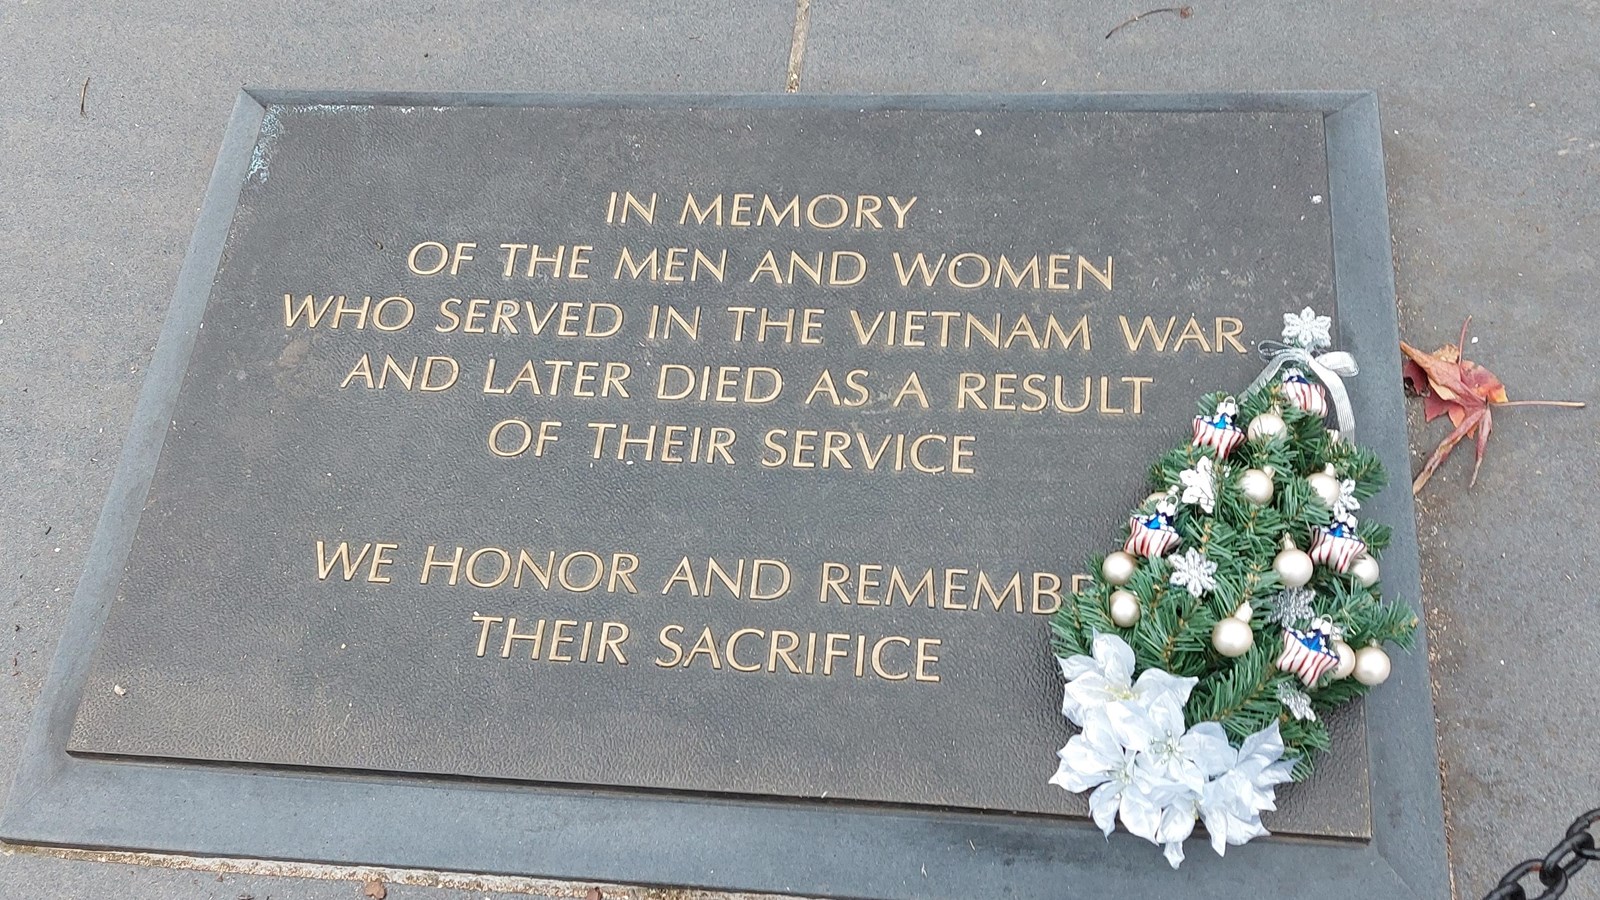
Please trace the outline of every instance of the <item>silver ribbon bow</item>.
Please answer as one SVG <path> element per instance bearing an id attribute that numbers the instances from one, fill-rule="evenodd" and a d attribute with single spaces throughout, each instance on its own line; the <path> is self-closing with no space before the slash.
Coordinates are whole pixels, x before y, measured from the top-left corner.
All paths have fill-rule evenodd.
<path id="1" fill-rule="evenodd" d="M 1347 392 L 1340 377 L 1354 377 L 1359 370 L 1355 359 L 1348 352 L 1334 351 L 1314 356 L 1311 351 L 1299 346 L 1276 341 L 1263 341 L 1258 346 L 1258 352 L 1269 364 L 1247 389 L 1246 394 L 1252 393 L 1269 383 L 1287 366 L 1296 365 L 1308 372 L 1326 387 L 1336 413 L 1341 435 L 1348 439 L 1354 440 L 1354 412 Z"/>

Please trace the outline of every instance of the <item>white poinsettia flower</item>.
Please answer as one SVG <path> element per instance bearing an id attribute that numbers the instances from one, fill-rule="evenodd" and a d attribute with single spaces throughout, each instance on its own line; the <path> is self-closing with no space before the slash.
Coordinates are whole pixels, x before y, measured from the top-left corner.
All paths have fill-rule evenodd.
<path id="1" fill-rule="evenodd" d="M 1107 715 L 1118 738 L 1124 745 L 1139 751 L 1138 765 L 1149 773 L 1151 781 L 1169 783 L 1196 792 L 1206 781 L 1206 773 L 1189 757 L 1182 705 L 1173 695 L 1164 695 L 1145 705 L 1117 704 L 1107 708 Z"/>
<path id="2" fill-rule="evenodd" d="M 1221 857 L 1228 845 L 1239 846 L 1255 838 L 1269 834 L 1260 821 L 1260 810 L 1253 806 L 1248 798 L 1250 791 L 1248 779 L 1238 772 L 1231 771 L 1211 782 L 1203 789 L 1199 806 L 1199 815 L 1204 822 L 1214 851 Z"/>
<path id="3" fill-rule="evenodd" d="M 1166 782 L 1190 792 L 1198 792 L 1208 779 L 1226 772 L 1237 761 L 1237 753 L 1228 742 L 1225 733 L 1217 722 L 1206 722 L 1186 730 L 1181 701 L 1171 694 L 1158 697 L 1148 705 L 1116 704 L 1107 707 L 1107 716 L 1118 739 L 1126 746 L 1139 751 L 1139 766 L 1151 773 L 1152 781 Z"/>
<path id="4" fill-rule="evenodd" d="M 1095 710 L 1087 716 L 1078 734 L 1074 735 L 1058 753 L 1060 762 L 1056 774 L 1050 778 L 1050 782 L 1074 793 L 1079 793 L 1112 781 L 1131 783 L 1134 760 L 1133 751 L 1125 749 L 1112 732 L 1103 710 Z"/>
<path id="5" fill-rule="evenodd" d="M 1201 456 L 1193 468 L 1182 471 L 1179 476 L 1182 489 L 1181 501 L 1186 504 L 1197 505 L 1208 514 L 1213 513 L 1216 493 L 1214 467 L 1210 456 Z"/>
<path id="6" fill-rule="evenodd" d="M 1183 792 L 1162 809 L 1155 842 L 1162 846 L 1164 855 L 1172 868 L 1176 870 L 1185 859 L 1183 844 L 1192 834 L 1198 818 L 1201 796 L 1193 792 Z"/>
<path id="7" fill-rule="evenodd" d="M 1127 704 L 1112 704 L 1104 712 L 1118 741 L 1126 748 L 1135 748 L 1135 771 L 1131 780 L 1157 807 L 1157 821 L 1154 835 L 1135 832 L 1161 846 L 1170 865 L 1177 868 L 1184 859 L 1183 842 L 1191 836 L 1200 813 L 1203 794 L 1212 777 L 1228 772 L 1239 756 L 1229 743 L 1220 724 L 1208 721 L 1185 731 L 1181 707 L 1171 696 L 1163 696 L 1142 710 Z"/>
<path id="8" fill-rule="evenodd" d="M 1319 349 L 1331 346 L 1331 317 L 1318 315 L 1308 305 L 1299 314 L 1285 313 L 1283 317 L 1284 325 L 1281 338 L 1287 343 L 1311 350 Z"/>
<path id="9" fill-rule="evenodd" d="M 1228 769 L 1206 785 L 1201 794 L 1199 813 L 1210 835 L 1212 847 L 1221 856 L 1228 845 L 1241 845 L 1256 837 L 1269 834 L 1260 821 L 1260 812 L 1275 810 L 1275 787 L 1290 780 L 1294 761 L 1281 759 L 1285 748 L 1275 720 L 1270 726 L 1246 738 Z"/>
<path id="10" fill-rule="evenodd" d="M 1207 778 L 1214 778 L 1226 772 L 1237 760 L 1237 751 L 1232 747 L 1221 724 L 1213 720 L 1196 724 L 1186 732 L 1180 742 L 1179 748 L 1185 758 L 1198 767 Z"/>
<path id="11" fill-rule="evenodd" d="M 1174 746 L 1184 730 L 1181 704 L 1168 694 L 1145 704 L 1116 704 L 1107 708 L 1107 715 L 1115 734 L 1124 745 L 1146 755 L 1140 762 L 1152 768 L 1155 764 L 1148 759 L 1158 746 L 1164 750 L 1170 745 Z"/>
<path id="12" fill-rule="evenodd" d="M 1163 695 L 1173 695 L 1181 709 L 1199 679 L 1178 677 L 1158 668 L 1147 669 L 1134 680 L 1135 654 L 1125 640 L 1114 634 L 1096 634 L 1092 646 L 1093 657 L 1078 655 L 1058 660 L 1066 682 L 1062 710 L 1064 716 L 1075 725 L 1083 727 L 1087 712 L 1118 702 L 1131 702 L 1144 705 Z"/>
<path id="13" fill-rule="evenodd" d="M 1290 780 L 1294 761 L 1283 759 L 1285 748 L 1277 722 L 1246 738 L 1237 750 L 1231 745 L 1221 724 L 1212 720 L 1185 728 L 1183 708 L 1197 681 L 1153 668 L 1131 677 L 1137 662 L 1132 648 L 1118 635 L 1096 634 L 1092 656 L 1075 656 L 1060 660 L 1063 675 L 1069 680 L 1063 712 L 1081 728 L 1058 753 L 1059 765 L 1050 782 L 1072 792 L 1087 792 L 1091 818 L 1108 837 L 1119 820 L 1127 831 L 1159 846 L 1174 870 L 1184 861 L 1184 843 L 1203 820 L 1217 854 L 1268 833 L 1260 821 L 1261 812 L 1275 809 L 1275 787 Z"/>
<path id="14" fill-rule="evenodd" d="M 1217 584 L 1214 576 L 1217 569 L 1217 564 L 1207 559 L 1203 553 L 1193 548 L 1188 548 L 1183 555 L 1175 555 L 1170 559 L 1172 571 L 1168 579 L 1173 586 L 1186 588 L 1193 598 L 1199 599 L 1204 593 L 1215 589 Z"/>
<path id="15" fill-rule="evenodd" d="M 1136 752 L 1123 746 L 1114 733 L 1103 707 L 1088 712 L 1080 733 L 1072 737 L 1058 753 L 1061 763 L 1049 782 L 1076 793 L 1094 788 L 1088 799 L 1092 818 L 1105 835 L 1110 836 L 1119 817 L 1130 832 L 1152 840 L 1159 825 L 1160 807 L 1151 792 L 1151 786 L 1136 765 Z"/>
<path id="16" fill-rule="evenodd" d="M 1276 719 L 1266 728 L 1247 737 L 1240 746 L 1237 761 L 1230 769 L 1243 773 L 1257 792 L 1258 807 L 1264 810 L 1276 809 L 1272 803 L 1274 786 L 1292 781 L 1293 760 L 1282 759 L 1285 748 Z"/>

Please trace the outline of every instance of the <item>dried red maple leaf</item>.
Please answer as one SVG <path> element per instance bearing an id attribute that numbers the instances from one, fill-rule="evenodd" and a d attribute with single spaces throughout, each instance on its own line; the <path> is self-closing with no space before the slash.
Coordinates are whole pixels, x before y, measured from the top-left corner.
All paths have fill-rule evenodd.
<path id="1" fill-rule="evenodd" d="M 1582 402 L 1534 400 L 1511 401 L 1502 382 L 1491 371 L 1461 356 L 1471 319 L 1470 315 L 1462 327 L 1460 343 L 1445 345 L 1431 354 L 1422 352 L 1402 341 L 1400 347 L 1407 358 L 1402 365 L 1402 375 L 1409 388 L 1424 399 L 1425 420 L 1429 422 L 1443 415 L 1448 415 L 1455 427 L 1438 445 L 1412 484 L 1413 495 L 1418 493 L 1461 440 L 1476 431 L 1475 461 L 1470 484 L 1475 484 L 1482 463 L 1487 441 L 1493 427 L 1492 406 L 1537 405 L 1582 408 Z"/>

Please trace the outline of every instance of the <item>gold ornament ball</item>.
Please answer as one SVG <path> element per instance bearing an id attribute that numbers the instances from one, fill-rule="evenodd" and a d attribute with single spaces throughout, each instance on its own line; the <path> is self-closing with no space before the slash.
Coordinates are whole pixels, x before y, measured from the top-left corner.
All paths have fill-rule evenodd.
<path id="1" fill-rule="evenodd" d="M 1273 480 L 1271 475 L 1260 469 L 1251 468 L 1246 470 L 1240 477 L 1238 483 L 1241 491 L 1250 502 L 1257 505 L 1265 505 L 1271 502 L 1274 492 Z"/>
<path id="2" fill-rule="evenodd" d="M 1335 640 L 1331 645 L 1339 660 L 1337 666 L 1331 671 L 1331 679 L 1336 680 L 1342 680 L 1350 676 L 1355 669 L 1357 655 L 1355 650 L 1347 643 L 1342 640 Z"/>
<path id="3" fill-rule="evenodd" d="M 1380 580 L 1380 570 L 1378 562 L 1369 555 L 1364 554 L 1351 565 L 1350 573 L 1362 586 L 1370 588 Z"/>
<path id="4" fill-rule="evenodd" d="M 1391 672 L 1391 662 L 1387 654 L 1378 645 L 1371 645 L 1356 651 L 1353 673 L 1357 681 L 1370 687 L 1379 685 L 1386 681 Z"/>
<path id="5" fill-rule="evenodd" d="M 1141 610 L 1137 596 L 1132 592 L 1124 589 L 1120 589 L 1112 592 L 1109 598 L 1109 610 L 1112 621 L 1118 628 L 1131 628 L 1140 620 Z"/>
<path id="6" fill-rule="evenodd" d="M 1129 553 L 1119 550 L 1111 553 L 1106 556 L 1102 564 L 1102 575 L 1108 583 L 1119 586 L 1124 585 L 1130 580 L 1137 569 L 1137 559 Z"/>
<path id="7" fill-rule="evenodd" d="M 1283 419 L 1274 412 L 1265 412 L 1252 419 L 1247 428 L 1247 434 L 1248 438 L 1255 441 L 1266 442 L 1282 436 L 1286 433 L 1287 427 Z"/>
<path id="8" fill-rule="evenodd" d="M 1212 631 L 1212 644 L 1216 650 L 1225 657 L 1234 658 L 1242 656 L 1250 650 L 1253 644 L 1253 633 L 1249 624 L 1236 617 L 1228 617 L 1219 621 Z"/>
<path id="9" fill-rule="evenodd" d="M 1308 482 L 1313 490 L 1325 504 L 1331 507 L 1338 501 L 1341 493 L 1341 484 L 1338 478 L 1326 472 L 1317 472 L 1307 477 Z"/>
<path id="10" fill-rule="evenodd" d="M 1293 546 L 1279 552 L 1274 560 L 1273 567 L 1283 585 L 1290 588 L 1304 587 L 1312 578 L 1314 571 L 1314 565 L 1309 555 Z"/>

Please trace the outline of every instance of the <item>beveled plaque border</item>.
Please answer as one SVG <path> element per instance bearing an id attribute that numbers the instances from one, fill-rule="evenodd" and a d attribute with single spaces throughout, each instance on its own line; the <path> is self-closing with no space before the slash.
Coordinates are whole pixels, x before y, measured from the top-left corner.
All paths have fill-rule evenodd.
<path id="1" fill-rule="evenodd" d="M 973 897 L 1001 891 L 1020 897 L 1182 896 L 1196 900 L 1280 895 L 1290 883 L 1378 898 L 1449 898 L 1448 868 L 1425 634 L 1415 652 L 1396 657 L 1390 682 L 1367 699 L 1372 839 L 1263 838 L 1217 859 L 1198 837 L 1182 870 L 1171 872 L 1153 847 L 1120 831 L 1107 842 L 1090 823 L 1026 816 L 821 802 L 528 785 L 468 779 L 72 756 L 65 751 L 94 649 L 121 577 L 267 107 L 274 104 L 620 107 L 711 107 L 1172 112 L 1311 111 L 1324 116 L 1340 347 L 1356 355 L 1366 373 L 1349 384 L 1364 442 L 1378 452 L 1391 473 L 1409 473 L 1378 103 L 1372 92 L 885 96 L 821 95 L 577 95 L 286 91 L 245 89 L 236 103 L 164 326 L 0 824 L 0 840 L 27 844 L 414 868 L 838 897 Z M 1420 572 L 1414 529 L 1401 526 L 1384 558 L 1385 584 L 1420 608 Z M 1381 522 L 1414 523 L 1412 499 L 1401 478 L 1367 505 Z"/>

